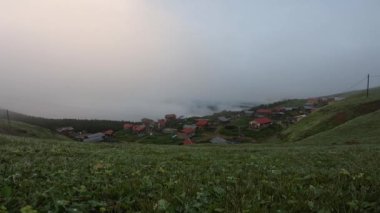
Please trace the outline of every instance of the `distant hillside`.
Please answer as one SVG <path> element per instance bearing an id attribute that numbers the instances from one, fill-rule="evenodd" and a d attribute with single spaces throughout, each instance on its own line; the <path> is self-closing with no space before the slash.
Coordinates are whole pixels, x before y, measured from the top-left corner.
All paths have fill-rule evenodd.
<path id="1" fill-rule="evenodd" d="M 96 132 L 103 131 L 107 129 L 119 130 L 122 129 L 123 121 L 98 120 L 94 120 L 72 119 L 48 119 L 44 118 L 25 115 L 20 113 L 12 112 L 10 110 L 10 117 L 12 121 L 19 121 L 38 126 L 46 128 L 54 131 L 58 128 L 68 126 L 70 126 L 79 131 L 85 130 L 89 132 Z M 0 109 L 0 119 L 6 119 L 6 111 Z"/>
<path id="2" fill-rule="evenodd" d="M 380 144 L 380 110 L 377 111 L 363 116 L 361 116 L 353 119 L 343 124 L 332 129 L 312 136 L 300 141 L 299 143 L 318 144 L 359 144 L 366 143 L 364 144 L 376 143 Z"/>
<path id="3" fill-rule="evenodd" d="M 330 130 L 347 122 L 358 117 L 372 113 L 380 109 L 380 88 L 375 88 L 370 91 L 370 96 L 368 99 L 364 94 L 364 92 L 359 93 L 355 92 L 355 93 L 344 100 L 336 102 L 321 108 L 296 124 L 290 127 L 283 132 L 282 131 L 281 137 L 286 141 L 297 141 L 317 134 L 326 131 Z M 365 126 L 360 127 L 365 129 Z"/>
<path id="4" fill-rule="evenodd" d="M 33 137 L 43 139 L 68 139 L 48 129 L 36 126 L 21 122 L 13 121 L 9 125 L 7 121 L 2 119 L 0 119 L 0 134 L 1 134 L 26 137 Z"/>

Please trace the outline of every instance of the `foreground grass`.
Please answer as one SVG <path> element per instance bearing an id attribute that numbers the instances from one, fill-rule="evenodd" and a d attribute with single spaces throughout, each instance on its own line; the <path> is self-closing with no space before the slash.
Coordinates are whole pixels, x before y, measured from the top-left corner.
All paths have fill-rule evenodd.
<path id="1" fill-rule="evenodd" d="M 324 146 L 306 145 L 247 145 L 219 146 L 211 145 L 177 146 L 126 144 L 81 144 L 76 142 L 30 139 L 0 136 L 0 213 L 4 208 L 11 212 L 18 212 L 22 209 L 35 209 L 42 212 L 50 211 L 55 212 L 153 212 L 239 212 L 278 211 L 307 212 L 311 211 L 334 212 L 380 211 L 380 145 L 374 144 Z"/>

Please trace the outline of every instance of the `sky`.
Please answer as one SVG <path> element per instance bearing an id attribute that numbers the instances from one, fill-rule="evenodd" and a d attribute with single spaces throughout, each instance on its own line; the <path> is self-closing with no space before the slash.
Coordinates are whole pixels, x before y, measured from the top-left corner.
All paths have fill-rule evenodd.
<path id="1" fill-rule="evenodd" d="M 267 103 L 283 99 L 313 97 L 345 91 L 368 74 L 380 75 L 380 1 L 375 0 L 207 0 L 178 1 L 173 0 L 0 0 L 0 107 L 28 114 L 52 118 L 75 118 L 125 120 L 137 120 L 144 117 L 158 118 L 168 113 L 175 113 L 179 115 L 198 115 L 210 113 L 204 106 L 217 103 L 220 109 L 229 109 L 239 103 Z M 374 77 L 370 85 L 380 85 L 380 79 Z M 353 89 L 365 88 L 364 82 Z"/>

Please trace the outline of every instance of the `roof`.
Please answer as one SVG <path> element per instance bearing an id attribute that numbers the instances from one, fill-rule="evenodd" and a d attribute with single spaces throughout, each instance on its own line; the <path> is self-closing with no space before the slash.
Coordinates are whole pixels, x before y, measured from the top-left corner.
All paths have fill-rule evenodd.
<path id="1" fill-rule="evenodd" d="M 226 122 L 230 121 L 230 119 L 225 117 L 226 116 L 221 116 L 217 118 L 219 119 L 218 120 L 222 122 Z"/>
<path id="2" fill-rule="evenodd" d="M 285 108 L 283 107 L 276 107 L 271 111 L 276 112 L 281 112 L 285 111 Z"/>
<path id="3" fill-rule="evenodd" d="M 208 125 L 208 120 L 206 119 L 199 119 L 196 124 L 198 126 L 204 126 Z"/>
<path id="4" fill-rule="evenodd" d="M 307 110 L 311 110 L 316 109 L 316 107 L 307 105 L 304 105 L 304 109 Z"/>
<path id="5" fill-rule="evenodd" d="M 75 129 L 72 127 L 61 127 L 63 128 L 58 128 L 57 131 L 59 132 L 72 131 Z"/>
<path id="6" fill-rule="evenodd" d="M 124 129 L 131 129 L 134 125 L 129 123 L 125 123 L 123 126 Z"/>
<path id="7" fill-rule="evenodd" d="M 90 142 L 88 141 L 98 142 L 103 140 L 105 135 L 104 133 L 94 133 L 96 134 L 91 134 L 86 136 L 86 138 L 82 141 Z"/>
<path id="8" fill-rule="evenodd" d="M 114 131 L 111 129 L 104 131 L 104 134 L 109 135 L 113 135 Z"/>
<path id="9" fill-rule="evenodd" d="M 134 126 L 133 127 L 133 131 L 139 132 L 145 130 L 146 126 L 144 125 L 136 125 Z"/>
<path id="10" fill-rule="evenodd" d="M 272 112 L 272 110 L 268 109 L 259 109 L 255 112 L 261 114 L 271 114 Z"/>
<path id="11" fill-rule="evenodd" d="M 104 133 L 98 132 L 100 133 L 96 133 L 87 135 L 87 138 L 99 137 L 103 137 L 104 135 Z"/>
<path id="12" fill-rule="evenodd" d="M 215 137 L 211 139 L 210 142 L 214 144 L 226 144 L 229 142 L 227 140 L 221 137 Z"/>
<path id="13" fill-rule="evenodd" d="M 178 132 L 177 131 L 177 129 L 171 128 L 166 128 L 162 130 L 163 133 L 170 134 Z"/>
<path id="14" fill-rule="evenodd" d="M 250 110 L 245 110 L 244 113 L 247 114 L 253 114 L 255 112 Z"/>
<path id="15" fill-rule="evenodd" d="M 191 134 L 195 132 L 195 129 L 191 128 L 185 128 L 180 132 L 187 134 Z"/>
<path id="16" fill-rule="evenodd" d="M 188 138 L 183 141 L 183 145 L 189 145 L 194 144 L 192 140 Z"/>
<path id="17" fill-rule="evenodd" d="M 267 124 L 272 123 L 272 120 L 268 118 L 264 118 L 266 117 L 262 118 L 258 118 L 253 121 L 259 124 Z"/>
<path id="18" fill-rule="evenodd" d="M 189 125 L 191 124 L 185 124 L 184 126 L 183 124 L 183 129 L 188 128 L 196 129 L 198 127 L 194 124 Z"/>
<path id="19" fill-rule="evenodd" d="M 162 124 L 166 124 L 166 120 L 164 119 L 160 119 L 159 118 L 158 123 Z"/>

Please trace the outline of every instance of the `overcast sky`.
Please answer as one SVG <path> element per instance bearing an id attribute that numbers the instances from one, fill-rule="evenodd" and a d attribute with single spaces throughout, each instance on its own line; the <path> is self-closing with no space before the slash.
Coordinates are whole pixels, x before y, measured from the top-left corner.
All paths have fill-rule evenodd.
<path id="1" fill-rule="evenodd" d="M 138 119 L 142 117 L 158 117 L 166 113 L 189 114 L 201 113 L 193 109 L 194 103 L 216 102 L 226 104 L 242 102 L 269 102 L 287 98 L 319 96 L 342 91 L 363 78 L 368 73 L 380 75 L 380 0 L 374 0 L 230 0 L 191 0 L 185 1 L 169 0 L 0 0 L 0 107 L 34 115 L 49 117 L 124 119 Z"/>

